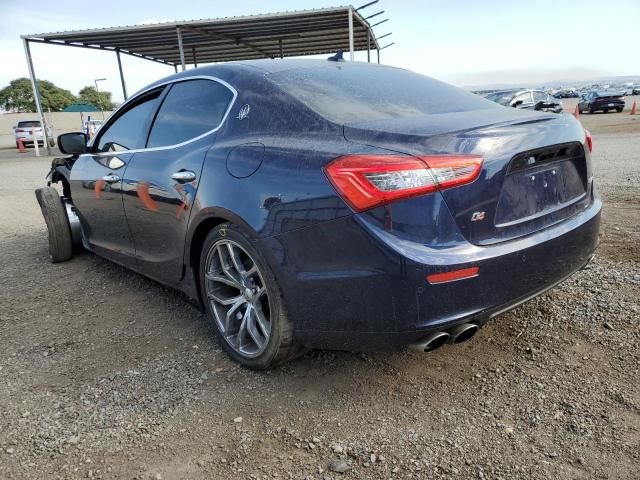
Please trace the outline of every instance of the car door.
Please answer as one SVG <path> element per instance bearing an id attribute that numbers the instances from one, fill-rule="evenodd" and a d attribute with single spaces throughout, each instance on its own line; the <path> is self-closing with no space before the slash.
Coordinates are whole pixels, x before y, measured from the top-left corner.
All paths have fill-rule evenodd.
<path id="1" fill-rule="evenodd" d="M 189 218 L 206 154 L 215 142 L 217 131 L 226 117 L 236 95 L 235 90 L 224 82 L 207 77 L 180 80 L 171 85 L 159 108 L 149 134 L 145 149 L 137 153 L 126 169 L 124 180 L 124 208 L 135 244 L 139 270 L 143 273 L 166 283 L 175 283 L 182 277 L 184 245 Z"/>
<path id="2" fill-rule="evenodd" d="M 133 239 L 125 217 L 122 198 L 124 173 L 135 155 L 135 150 L 144 146 L 153 116 L 158 106 L 162 88 L 140 96 L 124 107 L 101 131 L 88 148 L 88 153 L 79 156 L 72 168 L 70 178 L 71 195 L 81 222 L 84 239 L 92 250 L 121 263 L 129 261 L 135 254 Z"/>

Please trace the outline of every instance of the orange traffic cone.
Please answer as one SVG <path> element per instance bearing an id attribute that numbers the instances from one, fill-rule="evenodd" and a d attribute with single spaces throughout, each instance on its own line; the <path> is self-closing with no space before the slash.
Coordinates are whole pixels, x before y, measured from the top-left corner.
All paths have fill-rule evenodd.
<path id="1" fill-rule="evenodd" d="M 637 111 L 637 107 L 636 102 L 635 100 L 634 102 L 631 109 L 630 115 L 636 115 Z"/>
<path id="2" fill-rule="evenodd" d="M 18 142 L 18 149 L 19 153 L 26 153 L 26 150 L 23 143 L 21 139 L 18 139 L 17 144 Z"/>
<path id="3" fill-rule="evenodd" d="M 576 119 L 579 119 L 580 116 L 579 107 L 577 104 L 574 110 L 573 115 Z"/>

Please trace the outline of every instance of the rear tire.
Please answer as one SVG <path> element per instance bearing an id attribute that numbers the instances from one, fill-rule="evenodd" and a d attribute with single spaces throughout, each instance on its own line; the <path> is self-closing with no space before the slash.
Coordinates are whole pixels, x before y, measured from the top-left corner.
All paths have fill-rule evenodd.
<path id="1" fill-rule="evenodd" d="M 616 108 L 616 112 L 620 113 L 624 110 L 622 108 Z"/>
<path id="2" fill-rule="evenodd" d="M 39 204 L 48 229 L 49 248 L 50 258 L 52 263 L 56 263 L 66 261 L 72 258 L 73 254 L 73 247 L 70 227 L 65 208 L 59 195 L 56 189 L 52 187 L 43 187 L 35 190 L 35 194 Z"/>
<path id="3" fill-rule="evenodd" d="M 294 341 L 293 324 L 288 318 L 282 293 L 271 269 L 261 253 L 254 247 L 254 243 L 236 225 L 225 223 L 214 228 L 208 235 L 202 247 L 199 270 L 201 294 L 210 323 L 223 349 L 236 361 L 246 367 L 259 370 L 268 369 L 288 361 L 305 353 L 306 349 Z"/>

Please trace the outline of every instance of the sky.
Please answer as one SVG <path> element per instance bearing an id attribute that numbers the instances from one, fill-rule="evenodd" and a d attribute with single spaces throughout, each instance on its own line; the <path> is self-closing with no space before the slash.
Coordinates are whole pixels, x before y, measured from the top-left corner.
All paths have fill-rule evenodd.
<path id="1" fill-rule="evenodd" d="M 385 10 L 376 20 L 388 17 L 389 21 L 375 28 L 376 35 L 393 34 L 380 42 L 385 45 L 388 40 L 396 43 L 381 52 L 381 63 L 409 69 L 460 86 L 516 84 L 529 86 L 624 75 L 640 75 L 640 56 L 638 52 L 638 26 L 640 22 L 640 0 L 618 0 L 610 7 L 601 1 L 453 0 L 439 1 L 382 0 L 364 11 L 369 14 Z M 268 2 L 255 0 L 184 0 L 178 1 L 118 0 L 92 1 L 66 0 L 27 2 L 23 0 L 0 0 L 0 90 L 15 78 L 29 75 L 20 35 L 79 29 L 265 13 L 343 5 L 348 4 L 339 0 L 272 0 Z M 122 96 L 115 53 L 60 46 L 35 44 L 31 46 L 37 78 L 48 80 L 77 94 L 82 87 L 93 84 L 95 78 L 106 78 L 99 87 L 113 92 L 115 100 L 122 101 Z M 129 94 L 157 79 L 172 73 L 174 68 L 122 55 Z M 366 52 L 356 52 L 356 60 L 366 61 Z M 360 0 L 355 8 L 369 1 Z"/>

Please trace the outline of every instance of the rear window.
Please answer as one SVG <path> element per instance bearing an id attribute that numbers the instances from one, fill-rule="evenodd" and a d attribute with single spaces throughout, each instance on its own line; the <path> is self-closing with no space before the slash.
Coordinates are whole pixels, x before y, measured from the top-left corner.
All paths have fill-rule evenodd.
<path id="1" fill-rule="evenodd" d="M 342 123 L 410 117 L 444 113 L 496 108 L 496 104 L 466 91 L 424 76 L 409 71 L 393 68 L 340 63 L 335 65 L 322 66 L 281 71 L 272 74 L 268 77 L 283 90 L 302 102 L 308 107 L 329 120 L 338 123 Z"/>
<path id="2" fill-rule="evenodd" d="M 39 127 L 40 127 L 40 121 L 19 121 L 17 125 L 18 128 Z"/>
<path id="3" fill-rule="evenodd" d="M 599 97 L 603 98 L 614 97 L 618 97 L 622 96 L 622 92 L 612 91 L 599 91 L 595 94 Z"/>

